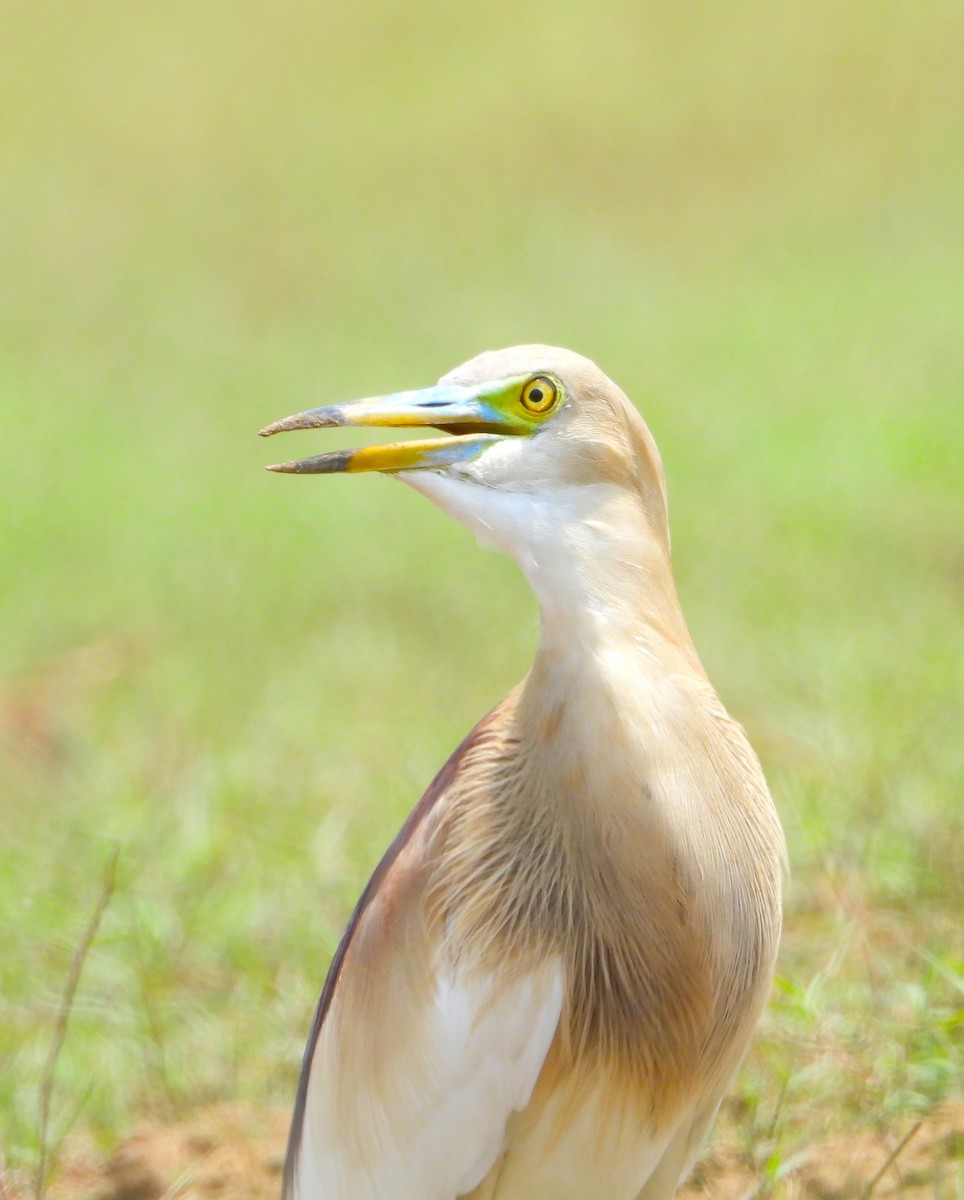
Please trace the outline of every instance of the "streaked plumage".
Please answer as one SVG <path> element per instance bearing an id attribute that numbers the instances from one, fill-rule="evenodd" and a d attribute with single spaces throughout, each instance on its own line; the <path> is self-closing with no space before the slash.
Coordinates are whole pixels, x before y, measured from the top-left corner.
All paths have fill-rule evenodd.
<path id="1" fill-rule="evenodd" d="M 459 438 L 325 455 L 280 469 L 300 471 L 390 470 L 521 564 L 541 604 L 542 638 L 531 673 L 463 742 L 422 798 L 367 887 L 332 964 L 306 1052 L 285 1171 L 285 1200 L 667 1200 L 689 1168 L 741 1058 L 768 991 L 779 934 L 782 837 L 757 759 L 705 677 L 682 616 L 671 574 L 664 480 L 656 446 L 634 407 L 591 362 L 566 351 L 532 345 L 481 355 L 426 391 L 312 411 L 266 430 L 342 424 L 436 424 Z"/>

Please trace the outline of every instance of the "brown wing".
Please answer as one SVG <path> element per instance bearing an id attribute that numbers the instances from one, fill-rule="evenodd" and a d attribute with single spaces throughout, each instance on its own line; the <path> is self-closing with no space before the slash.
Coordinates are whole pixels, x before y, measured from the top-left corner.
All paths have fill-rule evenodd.
<path id="1" fill-rule="evenodd" d="M 401 853 L 408 846 L 416 832 L 451 785 L 466 755 L 485 734 L 501 709 L 500 705 L 479 722 L 459 745 L 435 777 L 412 811 L 373 873 L 353 912 L 333 958 L 317 1005 L 304 1055 L 285 1158 L 282 1194 L 284 1200 L 295 1197 L 295 1174 L 303 1136 L 310 1072 L 316 1046 L 338 984 L 348 950 L 363 918 L 375 898 L 386 885 Z"/>

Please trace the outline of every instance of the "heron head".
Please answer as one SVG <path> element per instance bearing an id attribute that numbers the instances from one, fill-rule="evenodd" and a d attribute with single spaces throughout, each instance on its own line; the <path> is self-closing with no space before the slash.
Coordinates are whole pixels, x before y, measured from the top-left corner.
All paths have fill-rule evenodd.
<path id="1" fill-rule="evenodd" d="M 420 491 L 483 538 L 510 551 L 524 528 L 527 542 L 561 524 L 589 520 L 612 500 L 631 498 L 642 510 L 660 540 L 667 541 L 665 487 L 658 451 L 646 425 L 620 389 L 592 361 L 566 350 L 536 344 L 483 353 L 445 375 L 436 386 L 313 409 L 274 423 L 261 431 L 264 436 L 287 430 L 345 426 L 431 427 L 444 433 L 442 437 L 335 451 L 271 466 L 272 471 L 316 474 L 374 472 L 391 473 Z"/>

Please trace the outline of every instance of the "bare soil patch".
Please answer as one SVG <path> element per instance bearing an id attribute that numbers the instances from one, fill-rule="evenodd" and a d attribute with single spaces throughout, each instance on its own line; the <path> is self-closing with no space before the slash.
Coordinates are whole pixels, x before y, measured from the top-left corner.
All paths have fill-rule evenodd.
<path id="1" fill-rule="evenodd" d="M 64 1148 L 48 1200 L 278 1200 L 288 1113 L 240 1105 L 223 1105 L 205 1109 L 182 1123 L 141 1122 L 109 1158 L 97 1155 L 79 1136 Z M 964 1193 L 964 1101 L 936 1108 L 916 1126 L 913 1122 L 884 1134 L 867 1132 L 820 1141 L 782 1159 L 779 1177 L 771 1180 L 736 1143 L 730 1130 L 723 1129 L 681 1194 L 687 1200 L 756 1200 L 771 1196 L 797 1200 L 865 1200 L 899 1197 L 908 1200 L 958 1200 Z M 26 1200 L 32 1193 L 25 1181 L 0 1176 L 0 1200 Z"/>

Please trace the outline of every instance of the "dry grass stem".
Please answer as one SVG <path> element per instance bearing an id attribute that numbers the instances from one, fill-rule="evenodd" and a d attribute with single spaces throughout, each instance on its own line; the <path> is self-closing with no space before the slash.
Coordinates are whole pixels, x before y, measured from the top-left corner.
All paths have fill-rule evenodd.
<path id="1" fill-rule="evenodd" d="M 923 1123 L 919 1119 L 908 1131 L 887 1158 L 879 1170 L 869 1182 L 861 1194 L 858 1200 L 870 1200 L 879 1182 L 894 1164 L 899 1156 L 920 1129 Z"/>
<path id="2" fill-rule="evenodd" d="M 54 1035 L 42 1075 L 39 1094 L 39 1155 L 34 1184 L 34 1200 L 45 1200 L 49 1151 L 49 1133 L 50 1113 L 58 1060 L 65 1040 L 75 996 L 84 965 L 114 891 L 119 848 L 115 846 L 108 857 L 100 893 L 82 938 L 74 951 L 65 982 L 55 1026 Z"/>

